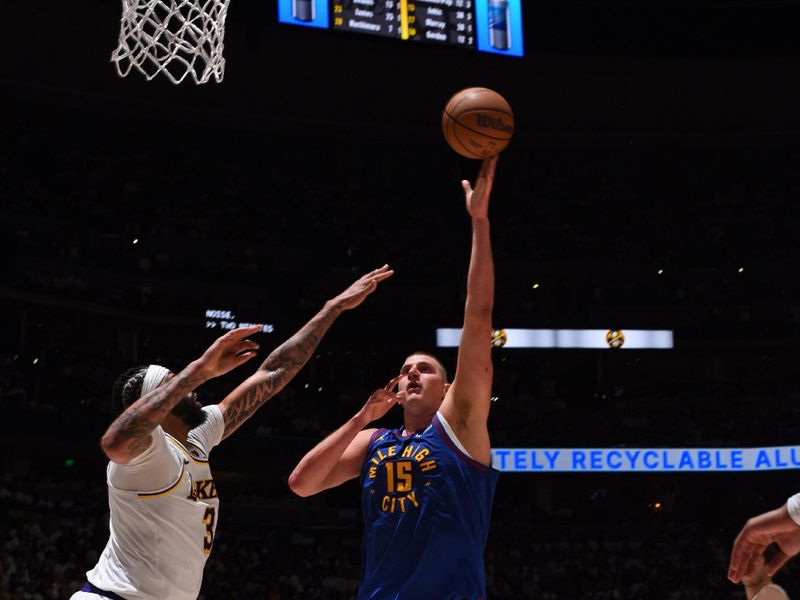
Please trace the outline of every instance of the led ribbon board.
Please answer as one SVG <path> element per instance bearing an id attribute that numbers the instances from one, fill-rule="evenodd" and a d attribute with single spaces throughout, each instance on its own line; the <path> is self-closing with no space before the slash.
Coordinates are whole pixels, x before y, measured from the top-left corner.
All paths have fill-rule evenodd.
<path id="1" fill-rule="evenodd" d="M 492 345 L 496 347 L 511 348 L 548 348 L 581 349 L 673 349 L 673 332 L 669 330 L 603 329 L 496 329 L 492 335 Z M 440 328 L 436 331 L 437 347 L 458 347 L 461 335 L 461 329 L 453 328 Z"/>
<path id="2" fill-rule="evenodd" d="M 532 448 L 492 448 L 492 466 L 503 472 L 534 473 L 557 472 L 584 473 L 659 472 L 681 473 L 688 472 L 740 472 L 800 469 L 800 446 L 782 446 L 754 448 Z"/>

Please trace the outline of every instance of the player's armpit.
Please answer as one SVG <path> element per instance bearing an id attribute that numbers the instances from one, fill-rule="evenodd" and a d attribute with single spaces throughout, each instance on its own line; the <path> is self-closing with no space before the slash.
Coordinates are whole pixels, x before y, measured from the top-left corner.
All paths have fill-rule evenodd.
<path id="1" fill-rule="evenodd" d="M 488 393 L 483 399 L 471 398 L 460 402 L 456 401 L 459 392 L 454 383 L 448 392 L 441 406 L 440 411 L 467 452 L 475 461 L 487 466 L 491 465 L 491 442 L 487 424 L 490 401 Z M 460 406 L 470 406 L 469 412 L 462 410 Z"/>
<path id="2" fill-rule="evenodd" d="M 487 465 L 491 462 L 491 447 L 487 424 L 491 403 L 491 392 L 493 376 L 493 366 L 491 358 L 490 329 L 481 327 L 478 331 L 469 331 L 465 328 L 460 344 L 457 369 L 453 382 L 449 387 L 441 406 L 440 410 L 467 451 L 477 461 Z"/>

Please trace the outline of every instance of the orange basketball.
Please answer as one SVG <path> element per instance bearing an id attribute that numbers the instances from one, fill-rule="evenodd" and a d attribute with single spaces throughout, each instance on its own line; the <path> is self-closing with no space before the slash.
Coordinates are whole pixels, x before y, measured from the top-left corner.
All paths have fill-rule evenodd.
<path id="1" fill-rule="evenodd" d="M 491 157 L 499 153 L 507 146 L 514 132 L 514 119 L 512 109 L 508 103 L 500 94 L 487 88 L 471 87 L 457 92 L 447 103 L 442 116 L 442 128 L 447 143 L 458 153 L 468 158 L 479 159 Z"/>

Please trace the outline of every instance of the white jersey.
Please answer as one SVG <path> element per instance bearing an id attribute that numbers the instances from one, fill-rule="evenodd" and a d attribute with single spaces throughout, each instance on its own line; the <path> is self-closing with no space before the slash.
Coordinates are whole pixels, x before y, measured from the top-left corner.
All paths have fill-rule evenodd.
<path id="1" fill-rule="evenodd" d="M 195 600 L 200 592 L 204 565 L 211 551 L 218 519 L 219 501 L 208 461 L 209 451 L 220 442 L 224 433 L 224 420 L 218 405 L 203 407 L 208 416 L 204 424 L 190 431 L 185 446 L 158 427 L 154 430 L 151 447 L 128 464 L 109 463 L 107 472 L 110 513 L 110 537 L 97 565 L 87 573 L 87 580 L 100 589 L 118 594 L 128 600 Z M 147 486 L 155 474 L 159 487 Z"/>
<path id="2" fill-rule="evenodd" d="M 771 583 L 762 588 L 751 600 L 789 600 L 788 596 L 783 588 L 775 584 Z"/>

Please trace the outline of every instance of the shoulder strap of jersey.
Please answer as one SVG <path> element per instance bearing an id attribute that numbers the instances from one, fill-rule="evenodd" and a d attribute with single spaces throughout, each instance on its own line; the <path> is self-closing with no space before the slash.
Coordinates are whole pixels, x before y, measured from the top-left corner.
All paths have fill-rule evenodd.
<path id="1" fill-rule="evenodd" d="M 480 471 L 487 471 L 490 467 L 482 464 L 474 460 L 466 451 L 458 439 L 441 413 L 437 412 L 433 420 L 433 424 L 440 437 L 445 443 L 458 457 L 471 466 Z"/>
<path id="2" fill-rule="evenodd" d="M 385 432 L 388 431 L 386 428 L 379 428 L 381 429 L 377 429 L 370 437 L 369 440 L 369 444 L 372 444 L 375 440 L 376 439 Z"/>

